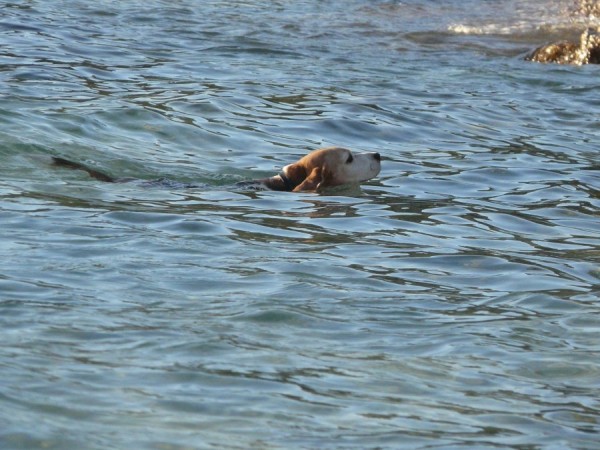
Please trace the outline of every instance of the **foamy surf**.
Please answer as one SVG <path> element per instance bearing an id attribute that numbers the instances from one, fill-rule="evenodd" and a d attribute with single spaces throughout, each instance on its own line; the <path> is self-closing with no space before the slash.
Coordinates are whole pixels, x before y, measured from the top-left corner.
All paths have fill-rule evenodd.
<path id="1" fill-rule="evenodd" d="M 504 8 L 500 8 L 497 15 L 493 18 L 482 19 L 482 23 L 455 23 L 448 26 L 447 30 L 451 33 L 469 35 L 504 35 L 536 33 L 541 31 L 550 33 L 566 31 L 581 30 L 600 26 L 600 0 L 580 0 L 575 2 L 567 2 L 563 1 L 555 2 L 527 2 L 522 4 L 511 13 Z M 500 16 L 502 22 L 495 22 Z"/>
<path id="2" fill-rule="evenodd" d="M 453 24 L 448 27 L 448 31 L 458 34 L 473 35 L 508 35 L 516 33 L 521 33 L 535 30 L 534 24 L 523 22 L 508 25 L 504 24 L 469 25 L 463 24 Z"/>

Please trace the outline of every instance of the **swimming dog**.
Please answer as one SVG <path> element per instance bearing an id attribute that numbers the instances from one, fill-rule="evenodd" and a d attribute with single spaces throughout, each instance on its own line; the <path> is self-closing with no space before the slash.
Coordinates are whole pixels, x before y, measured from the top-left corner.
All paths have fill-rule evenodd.
<path id="1" fill-rule="evenodd" d="M 237 183 L 236 187 L 247 188 L 261 187 L 268 190 L 301 192 L 306 191 L 320 191 L 326 188 L 349 184 L 357 184 L 368 180 L 378 175 L 381 167 L 381 155 L 375 152 L 361 153 L 354 153 L 347 149 L 339 147 L 330 147 L 313 151 L 306 155 L 296 162 L 285 166 L 280 173 L 272 177 Z M 125 182 L 134 180 L 116 178 L 80 163 L 59 157 L 53 157 L 54 164 L 63 167 L 84 171 L 94 178 L 104 182 Z"/>

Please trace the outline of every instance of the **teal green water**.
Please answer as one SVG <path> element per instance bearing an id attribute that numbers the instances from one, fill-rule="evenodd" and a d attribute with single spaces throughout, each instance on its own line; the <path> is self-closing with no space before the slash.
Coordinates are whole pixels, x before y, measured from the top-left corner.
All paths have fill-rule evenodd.
<path id="1" fill-rule="evenodd" d="M 548 41 L 578 34 L 580 26 L 597 23 L 566 8 L 570 2 L 456 1 L 440 3 L 426 1 L 136 1 L 33 1 L 4 4 L 0 28 L 0 380 L 0 449 L 199 449 L 596 448 L 600 430 L 600 208 L 598 67 L 545 66 L 522 61 L 528 51 Z M 331 144 L 383 155 L 381 175 L 367 183 L 320 194 L 247 192 L 234 186 L 237 181 L 271 175 L 312 149 Z M 49 164 L 53 154 L 79 161 L 117 176 L 198 184 L 194 189 L 138 183 L 107 184 Z"/>

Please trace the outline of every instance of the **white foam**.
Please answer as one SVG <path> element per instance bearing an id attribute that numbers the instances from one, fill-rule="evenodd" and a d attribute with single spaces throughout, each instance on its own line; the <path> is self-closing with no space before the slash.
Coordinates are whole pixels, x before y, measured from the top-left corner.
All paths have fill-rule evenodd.
<path id="1" fill-rule="evenodd" d="M 534 30 L 535 28 L 532 23 L 524 22 L 520 22 L 507 25 L 509 24 L 495 24 L 475 25 L 453 24 L 448 27 L 448 31 L 458 34 L 477 35 L 495 35 L 493 34 L 508 35 L 517 32 L 522 32 Z"/>
<path id="2" fill-rule="evenodd" d="M 501 35 L 520 34 L 540 31 L 582 30 L 591 27 L 595 28 L 600 26 L 600 0 L 569 0 L 549 0 L 543 4 L 538 1 L 529 1 L 525 0 L 517 7 L 509 8 L 502 2 L 492 17 L 489 10 L 479 18 L 480 23 L 475 22 L 455 23 L 448 26 L 448 31 L 458 34 L 475 35 Z"/>

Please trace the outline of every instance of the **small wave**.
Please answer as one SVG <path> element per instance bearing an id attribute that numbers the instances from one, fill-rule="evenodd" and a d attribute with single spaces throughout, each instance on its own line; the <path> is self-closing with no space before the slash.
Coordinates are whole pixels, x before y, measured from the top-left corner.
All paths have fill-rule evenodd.
<path id="1" fill-rule="evenodd" d="M 535 23 L 525 21 L 521 21 L 510 24 L 485 24 L 479 25 L 457 24 L 453 24 L 448 27 L 448 31 L 455 34 L 472 35 L 503 35 L 507 36 L 514 35 L 521 35 L 535 33 L 544 33 L 548 34 L 579 31 L 588 28 L 600 27 L 600 19 L 596 20 L 574 21 L 575 20 L 565 21 L 558 20 Z"/>
<path id="2" fill-rule="evenodd" d="M 525 2 L 516 10 L 512 14 L 507 11 L 503 14 L 499 11 L 497 16 L 484 18 L 482 23 L 454 23 L 448 26 L 448 31 L 456 34 L 475 35 L 503 35 L 524 34 L 542 32 L 548 33 L 581 30 L 592 27 L 600 27 L 600 0 L 575 0 L 571 6 L 566 6 L 564 2 L 552 2 L 542 5 L 537 2 Z"/>
<path id="3" fill-rule="evenodd" d="M 511 24 L 495 24 L 475 25 L 455 24 L 448 26 L 448 31 L 458 34 L 475 35 L 509 35 L 518 32 L 522 33 L 523 32 L 531 31 L 536 28 L 530 23 L 522 22 Z"/>
<path id="4" fill-rule="evenodd" d="M 489 10 L 486 15 L 479 18 L 480 23 L 456 22 L 448 26 L 448 31 L 458 34 L 475 35 L 501 35 L 524 34 L 535 32 L 562 32 L 566 30 L 581 30 L 587 28 L 600 26 L 600 0 L 576 0 L 568 7 L 564 1 L 552 1 L 543 3 L 525 1 L 512 11 L 499 5 L 494 16 L 489 16 Z"/>

